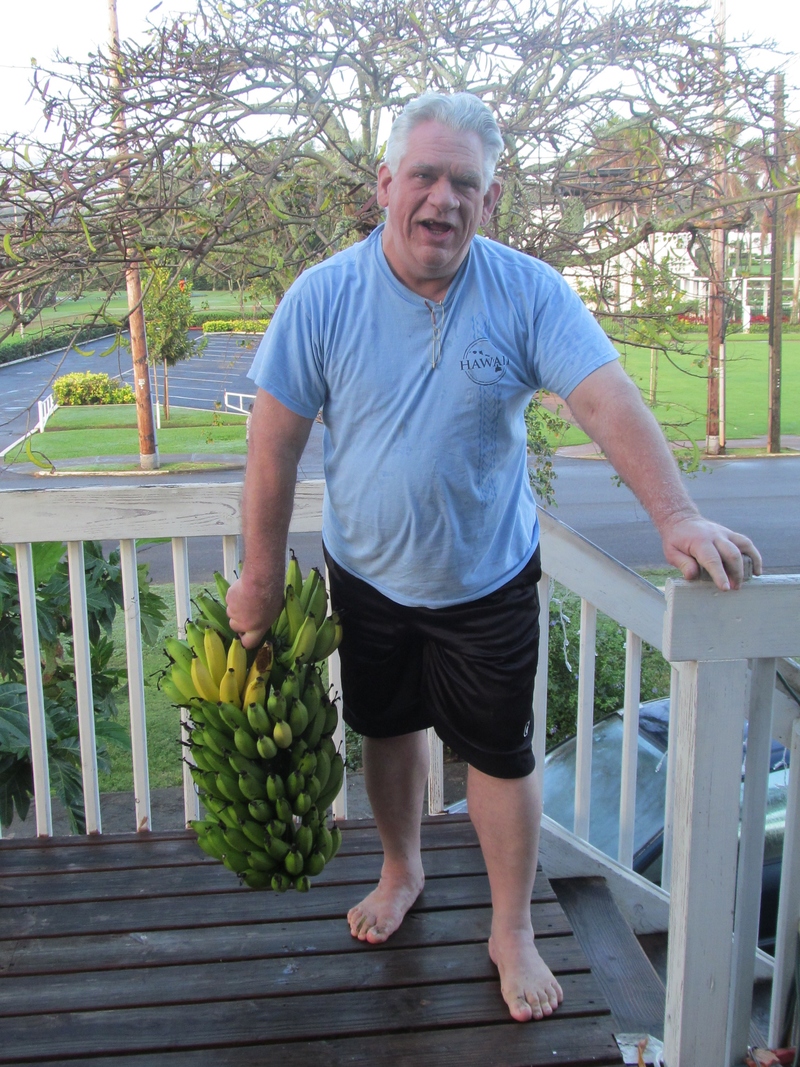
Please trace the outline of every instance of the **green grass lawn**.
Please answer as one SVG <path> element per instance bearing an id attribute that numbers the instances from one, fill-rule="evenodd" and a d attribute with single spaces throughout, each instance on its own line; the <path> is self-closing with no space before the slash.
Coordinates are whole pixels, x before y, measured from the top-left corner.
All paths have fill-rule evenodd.
<path id="1" fill-rule="evenodd" d="M 706 433 L 707 380 L 702 363 L 696 365 L 708 351 L 704 336 L 687 337 L 686 353 L 658 353 L 657 403 L 654 412 L 662 426 L 668 427 L 669 436 L 676 440 L 704 441 Z M 766 334 L 733 334 L 728 337 L 726 345 L 726 439 L 751 438 L 766 434 L 768 413 L 768 343 Z M 783 338 L 781 434 L 800 434 L 800 335 L 786 333 Z M 649 390 L 650 374 L 650 351 L 632 346 L 619 346 L 622 364 L 646 396 Z M 571 428 L 554 444 L 567 445 L 585 443 L 588 439 L 579 429 Z"/>
<path id="2" fill-rule="evenodd" d="M 81 323 L 100 308 L 107 294 L 99 292 L 89 292 L 79 300 L 64 300 L 54 308 L 43 309 L 41 313 L 26 329 L 34 333 L 62 325 L 73 325 Z M 239 316 L 263 316 L 264 310 L 260 304 L 254 306 L 252 302 L 241 303 L 237 293 L 218 291 L 197 291 L 192 293 L 192 303 L 195 311 L 208 311 Z M 122 318 L 128 311 L 126 292 L 121 291 L 114 294 L 106 308 L 106 314 L 114 318 Z M 11 321 L 11 312 L 3 311 L 0 315 L 0 326 Z"/>
<path id="3" fill-rule="evenodd" d="M 135 405 L 89 406 L 58 408 L 49 421 L 44 434 L 34 436 L 31 447 L 52 462 L 96 456 L 138 455 L 139 449 Z M 170 422 L 162 421 L 161 429 L 157 431 L 159 452 L 164 455 L 179 453 L 223 453 L 246 454 L 245 416 L 228 412 L 206 411 L 172 406 Z M 23 448 L 7 457 L 7 462 L 24 461 L 26 452 Z"/>

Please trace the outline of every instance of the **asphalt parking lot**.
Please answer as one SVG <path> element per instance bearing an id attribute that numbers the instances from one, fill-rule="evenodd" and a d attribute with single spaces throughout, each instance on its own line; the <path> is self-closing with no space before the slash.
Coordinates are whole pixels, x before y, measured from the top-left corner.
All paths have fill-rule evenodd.
<path id="1" fill-rule="evenodd" d="M 0 451 L 17 440 L 36 423 L 38 417 L 37 400 L 43 400 L 51 393 L 53 380 L 68 373 L 79 372 L 107 373 L 110 377 L 132 384 L 132 367 L 130 349 L 123 343 L 108 350 L 113 338 L 102 338 L 81 346 L 86 355 L 63 349 L 15 363 L 0 366 L 0 388 L 3 398 L 3 408 L 0 417 Z M 228 334 L 201 334 L 191 331 L 198 343 L 206 339 L 205 347 L 199 354 L 171 368 L 168 374 L 170 402 L 174 405 L 209 409 L 223 406 L 225 392 L 254 394 L 255 388 L 247 377 L 260 337 Z M 154 371 L 159 395 L 163 403 L 163 368 L 159 365 Z"/>

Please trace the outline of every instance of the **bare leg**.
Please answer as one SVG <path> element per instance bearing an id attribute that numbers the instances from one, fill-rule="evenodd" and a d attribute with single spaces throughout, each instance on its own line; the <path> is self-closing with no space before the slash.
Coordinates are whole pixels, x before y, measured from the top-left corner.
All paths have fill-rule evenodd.
<path id="1" fill-rule="evenodd" d="M 537 777 L 533 774 L 521 779 L 499 779 L 488 776 L 470 766 L 468 778 L 468 808 L 479 838 L 490 881 L 493 914 L 489 953 L 500 973 L 501 991 L 513 1018 L 523 1022 L 551 1015 L 563 998 L 562 989 L 534 946 L 530 904 L 537 863 L 542 803 Z"/>
<path id="2" fill-rule="evenodd" d="M 352 936 L 374 943 L 383 942 L 400 926 L 406 913 L 421 892 L 424 882 L 420 848 L 420 826 L 429 765 L 429 753 L 426 734 L 422 731 L 387 739 L 363 738 L 363 750 L 366 787 L 384 850 L 384 859 L 379 886 L 347 913 Z"/>

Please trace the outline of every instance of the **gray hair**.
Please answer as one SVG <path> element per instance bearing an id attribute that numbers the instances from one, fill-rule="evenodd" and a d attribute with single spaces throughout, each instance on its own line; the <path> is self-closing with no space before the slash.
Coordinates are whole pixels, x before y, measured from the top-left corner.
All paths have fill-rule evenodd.
<path id="1" fill-rule="evenodd" d="M 498 125 L 490 109 L 476 95 L 466 92 L 460 92 L 450 95 L 428 92 L 409 102 L 392 125 L 383 160 L 393 175 L 396 171 L 406 151 L 409 134 L 414 127 L 426 121 L 435 121 L 453 130 L 463 130 L 476 133 L 480 139 L 483 147 L 483 173 L 484 193 L 492 182 L 496 165 L 504 145 Z"/>

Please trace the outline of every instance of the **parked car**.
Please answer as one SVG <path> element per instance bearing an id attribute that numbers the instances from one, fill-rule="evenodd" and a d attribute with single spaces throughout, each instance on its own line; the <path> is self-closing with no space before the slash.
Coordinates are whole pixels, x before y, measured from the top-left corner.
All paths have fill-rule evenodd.
<path id="1" fill-rule="evenodd" d="M 633 869 L 660 885 L 663 848 L 669 702 L 667 698 L 643 703 L 640 707 Z M 618 711 L 596 723 L 593 728 L 592 781 L 589 842 L 612 858 L 617 858 L 618 847 L 623 725 L 622 711 Z M 789 752 L 782 744 L 773 740 L 770 760 L 759 937 L 759 945 L 766 951 L 773 951 L 786 814 Z M 573 737 L 550 751 L 545 758 L 544 789 L 544 812 L 552 819 L 571 830 L 574 823 L 574 804 L 576 741 Z M 744 753 L 747 745 L 745 732 Z"/>

